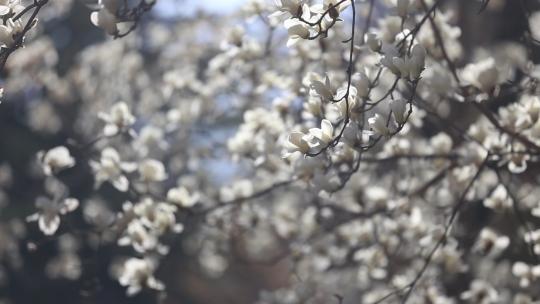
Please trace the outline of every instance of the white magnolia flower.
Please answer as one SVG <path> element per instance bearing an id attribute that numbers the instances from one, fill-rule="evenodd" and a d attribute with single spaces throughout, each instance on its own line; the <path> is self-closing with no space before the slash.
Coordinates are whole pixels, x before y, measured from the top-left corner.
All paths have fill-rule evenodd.
<path id="1" fill-rule="evenodd" d="M 406 114 L 407 108 L 407 101 L 406 101 L 402 99 L 395 99 L 397 100 L 392 100 L 390 103 L 390 108 L 393 114 L 395 119 L 398 124 L 403 124 L 406 122 L 407 118 Z"/>
<path id="2" fill-rule="evenodd" d="M 284 158 L 288 157 L 291 155 L 296 152 L 300 152 L 301 154 L 305 154 L 309 152 L 310 150 L 310 146 L 307 140 L 307 136 L 303 133 L 294 131 L 296 132 L 291 132 L 288 137 L 288 140 L 286 144 L 286 147 L 288 151 L 283 155 Z"/>
<path id="3" fill-rule="evenodd" d="M 158 247 L 159 243 L 157 235 L 147 227 L 140 221 L 137 219 L 133 219 L 128 225 L 124 232 L 122 237 L 118 239 L 118 245 L 123 246 L 132 246 L 134 250 L 140 253 L 143 253 L 155 250 Z"/>
<path id="4" fill-rule="evenodd" d="M 385 55 L 381 58 L 381 64 L 386 67 L 397 76 L 400 77 L 412 80 L 417 79 L 424 68 L 426 51 L 421 45 L 415 45 L 412 49 L 410 55 L 405 54 L 401 54 L 400 50 L 393 44 L 386 43 L 382 45 L 381 53 Z"/>
<path id="5" fill-rule="evenodd" d="M 166 150 L 169 146 L 167 142 L 164 138 L 164 133 L 162 129 L 151 125 L 146 125 L 148 126 L 143 127 L 137 136 L 136 140 L 134 142 L 134 147 L 136 147 L 140 155 L 146 156 L 152 148 L 156 147 L 162 150 Z"/>
<path id="6" fill-rule="evenodd" d="M 510 244 L 510 239 L 506 236 L 500 236 L 494 231 L 488 228 L 484 228 L 480 233 L 478 238 L 473 248 L 474 251 L 478 252 L 483 255 L 491 257 L 496 257 L 502 253 Z"/>
<path id="7" fill-rule="evenodd" d="M 190 194 L 188 190 L 184 187 L 176 187 L 178 188 L 173 188 L 168 191 L 167 196 L 167 201 L 171 202 L 180 206 L 184 208 L 188 208 L 192 207 L 199 201 L 200 197 L 199 193 Z"/>
<path id="8" fill-rule="evenodd" d="M 333 130 L 334 130 L 333 126 L 331 122 L 325 119 L 324 118 L 321 122 L 321 128 L 311 128 L 309 131 L 311 135 L 315 137 L 318 142 L 323 145 L 326 145 L 330 143 L 333 139 Z"/>
<path id="9" fill-rule="evenodd" d="M 309 27 L 304 23 L 296 19 L 287 19 L 284 24 L 287 29 L 289 38 L 287 42 L 287 46 L 290 47 L 297 43 L 299 40 L 309 38 L 310 34 Z"/>
<path id="10" fill-rule="evenodd" d="M 24 25 L 20 19 L 13 21 L 10 17 L 6 22 L 6 23 L 0 26 L 0 47 L 9 47 L 13 46 L 18 35 L 16 34 L 22 33 L 24 29 Z"/>
<path id="11" fill-rule="evenodd" d="M 496 65 L 495 59 L 490 57 L 486 59 L 479 62 L 468 64 L 461 72 L 461 78 L 467 83 L 477 88 L 485 93 L 490 93 L 495 87 L 498 83 L 499 79 L 499 72 Z"/>
<path id="12" fill-rule="evenodd" d="M 278 11 L 283 12 L 289 13 L 290 15 L 294 16 L 298 15 L 299 12 L 301 12 L 302 5 L 305 3 L 305 0 L 275 0 L 276 8 Z"/>
<path id="13" fill-rule="evenodd" d="M 157 182 L 165 180 L 168 176 L 166 172 L 165 168 L 162 162 L 154 159 L 144 159 L 140 164 L 138 169 L 140 176 L 141 180 L 148 182 Z"/>
<path id="14" fill-rule="evenodd" d="M 371 82 L 367 75 L 363 72 L 359 72 L 354 75 L 354 84 L 356 88 L 357 92 L 357 96 L 363 98 L 367 98 L 369 94 L 371 85 Z"/>
<path id="15" fill-rule="evenodd" d="M 488 198 L 485 199 L 483 203 L 485 207 L 492 209 L 495 211 L 503 211 L 512 207 L 512 200 L 509 196 L 507 190 L 504 185 L 498 185 Z"/>
<path id="16" fill-rule="evenodd" d="M 445 154 L 450 153 L 452 148 L 453 144 L 452 138 L 444 132 L 441 132 L 430 138 L 430 145 L 433 149 L 433 153 L 438 154 Z"/>
<path id="17" fill-rule="evenodd" d="M 379 114 L 375 114 L 374 116 L 369 118 L 368 121 L 369 125 L 374 132 L 380 135 L 386 136 L 390 134 L 390 130 L 386 125 L 386 119 L 380 115 Z"/>
<path id="18" fill-rule="evenodd" d="M 184 227 L 180 224 L 176 223 L 175 213 L 177 210 L 176 206 L 169 204 L 160 202 L 158 203 L 149 198 L 146 198 L 134 206 L 133 210 L 140 220 L 143 225 L 156 232 L 160 235 L 167 231 L 181 232 Z"/>
<path id="19" fill-rule="evenodd" d="M 415 80 L 419 78 L 421 74 L 425 67 L 425 62 L 426 50 L 421 45 L 417 44 L 412 48 L 410 56 L 401 57 L 398 55 L 386 54 L 385 52 L 385 57 L 381 61 L 382 64 L 388 68 L 397 76 L 411 80 Z"/>
<path id="20" fill-rule="evenodd" d="M 98 27 L 101 28 L 111 35 L 114 35 L 118 33 L 118 29 L 117 25 L 118 21 L 114 13 L 110 12 L 105 6 L 99 10 L 91 13 L 90 17 L 93 24 Z"/>
<path id="21" fill-rule="evenodd" d="M 25 7 L 21 5 L 20 0 L 1 0 L 0 3 L 0 16 L 5 16 L 11 14 L 17 14 L 22 11 Z"/>
<path id="22" fill-rule="evenodd" d="M 98 188 L 103 182 L 107 181 L 111 182 L 114 187 L 120 191 L 124 192 L 128 190 L 129 186 L 129 181 L 124 174 L 126 173 L 130 173 L 136 170 L 137 166 L 135 163 L 121 161 L 120 155 L 118 153 L 114 148 L 109 147 L 104 149 L 101 153 L 100 161 L 98 162 L 91 160 L 90 165 L 93 170 L 95 175 L 96 185 Z"/>
<path id="23" fill-rule="evenodd" d="M 100 112 L 98 115 L 99 118 L 103 120 L 106 124 L 104 128 L 104 134 L 107 136 L 113 136 L 118 134 L 127 130 L 132 126 L 135 121 L 135 117 L 131 113 L 128 106 L 125 102 L 119 102 L 114 105 L 111 109 L 110 113 L 106 113 Z"/>
<path id="24" fill-rule="evenodd" d="M 49 176 L 55 174 L 61 170 L 73 167 L 75 164 L 75 159 L 71 156 L 69 151 L 66 147 L 62 146 L 58 146 L 45 152 L 43 151 L 38 152 L 38 157 L 41 161 L 41 165 L 45 174 Z"/>
<path id="25" fill-rule="evenodd" d="M 57 230 L 60 224 L 60 215 L 62 215 L 74 211 L 79 205 L 79 201 L 74 198 L 67 198 L 61 201 L 51 200 L 45 197 L 38 197 L 36 202 L 36 206 L 40 211 L 31 215 L 27 217 L 27 221 L 38 221 L 39 229 L 46 235 L 53 235 Z"/>
<path id="26" fill-rule="evenodd" d="M 219 197 L 221 201 L 231 201 L 240 198 L 248 197 L 254 193 L 254 189 L 253 182 L 247 179 L 238 180 L 227 186 L 221 187 L 219 193 Z"/>
<path id="27" fill-rule="evenodd" d="M 327 11 L 331 8 L 335 8 L 334 13 L 338 15 L 333 15 L 332 10 L 328 17 L 334 19 L 338 17 L 340 12 L 341 12 L 346 9 L 350 5 L 350 1 L 332 0 L 324 0 L 322 4 L 316 4 L 311 6 L 311 11 L 315 12 L 316 13 L 321 14 Z"/>
<path id="28" fill-rule="evenodd" d="M 120 284 L 127 287 L 127 295 L 132 296 L 140 292 L 144 287 L 157 290 L 163 290 L 164 286 L 162 282 L 158 281 L 154 276 L 155 267 L 155 263 L 147 259 L 131 258 L 127 260 L 123 265 L 121 273 L 118 279 Z"/>
<path id="29" fill-rule="evenodd" d="M 325 76 L 324 82 L 318 79 L 318 75 L 313 73 L 313 77 L 310 82 L 310 87 L 316 94 L 320 96 L 326 101 L 328 101 L 333 100 L 334 96 L 334 95 L 330 82 L 328 75 Z"/>
<path id="30" fill-rule="evenodd" d="M 526 153 L 523 152 L 525 151 L 517 151 L 517 153 L 511 153 L 508 157 L 509 161 L 508 162 L 508 170 L 513 173 L 515 174 L 519 174 L 525 172 L 527 169 L 527 163 L 530 159 L 530 155 Z"/>
<path id="31" fill-rule="evenodd" d="M 425 67 L 425 59 L 427 52 L 425 48 L 420 44 L 416 44 L 411 51 L 411 55 L 408 59 L 409 69 L 409 79 L 413 80 L 419 78 L 421 74 Z"/>

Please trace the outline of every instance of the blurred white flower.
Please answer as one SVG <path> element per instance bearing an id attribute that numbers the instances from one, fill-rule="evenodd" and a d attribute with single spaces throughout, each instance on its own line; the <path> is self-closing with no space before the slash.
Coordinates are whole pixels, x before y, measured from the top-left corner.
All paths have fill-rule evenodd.
<path id="1" fill-rule="evenodd" d="M 512 267 L 512 274 L 517 277 L 520 281 L 519 283 L 520 287 L 525 288 L 529 287 L 532 282 L 537 280 L 540 276 L 540 265 L 531 266 L 523 262 L 517 261 Z"/>
<path id="2" fill-rule="evenodd" d="M 397 51 L 388 48 L 392 52 L 387 52 L 381 61 L 381 63 L 392 71 L 396 76 L 404 78 L 411 80 L 417 80 L 420 76 L 425 67 L 425 61 L 426 51 L 423 46 L 417 44 L 412 48 L 410 56 L 400 56 L 399 53 L 393 53 Z"/>
<path id="3" fill-rule="evenodd" d="M 128 225 L 124 232 L 122 237 L 118 239 L 118 245 L 123 246 L 132 246 L 134 250 L 140 253 L 150 252 L 156 249 L 159 244 L 158 240 L 157 235 L 148 228 L 144 226 L 142 222 L 134 218 Z"/>
<path id="4" fill-rule="evenodd" d="M 194 206 L 200 199 L 200 195 L 196 192 L 194 194 L 190 194 L 188 190 L 184 187 L 171 188 L 167 193 L 167 201 L 171 202 L 180 206 L 184 208 L 189 208 Z"/>
<path id="5" fill-rule="evenodd" d="M 0 16 L 5 16 L 11 14 L 17 14 L 22 11 L 25 7 L 26 6 L 21 5 L 21 1 L 19 0 L 1 0 L 0 3 Z"/>
<path id="6" fill-rule="evenodd" d="M 387 136 L 390 134 L 390 130 L 386 125 L 386 119 L 380 115 L 379 114 L 375 114 L 375 115 L 369 118 L 368 121 L 369 125 L 374 132 L 380 135 Z"/>
<path id="7" fill-rule="evenodd" d="M 512 200 L 509 195 L 505 186 L 500 184 L 495 189 L 488 198 L 485 199 L 483 203 L 485 207 L 492 209 L 495 211 L 500 212 L 512 208 Z"/>
<path id="8" fill-rule="evenodd" d="M 134 206 L 133 210 L 143 225 L 147 227 L 159 235 L 161 235 L 167 231 L 171 231 L 179 233 L 183 230 L 182 224 L 176 223 L 175 213 L 177 210 L 176 206 L 161 202 L 156 202 L 150 198 L 145 198 Z"/>
<path id="9" fill-rule="evenodd" d="M 118 279 L 120 284 L 127 287 L 127 295 L 132 296 L 140 292 L 144 288 L 148 288 L 158 290 L 163 290 L 164 286 L 162 282 L 158 281 L 154 276 L 155 267 L 155 263 L 147 259 L 129 258 L 123 265 L 121 272 Z"/>
<path id="10" fill-rule="evenodd" d="M 49 176 L 55 174 L 61 170 L 73 167 L 75 164 L 75 159 L 71 156 L 69 151 L 66 147 L 62 146 L 58 146 L 45 152 L 46 151 L 42 151 L 38 152 L 38 159 L 40 159 L 43 170 L 45 174 Z"/>
<path id="11" fill-rule="evenodd" d="M 460 298 L 467 301 L 468 303 L 475 304 L 486 304 L 497 303 L 499 299 L 499 295 L 497 291 L 488 283 L 484 281 L 480 280 L 474 280 L 471 284 L 469 290 L 465 291 L 466 292 L 461 293 Z"/>
<path id="12" fill-rule="evenodd" d="M 315 91 L 317 95 L 321 96 L 321 99 L 322 97 L 324 101 L 330 101 L 334 99 L 334 95 L 332 87 L 328 75 L 325 76 L 324 81 L 324 82 L 320 80 L 318 75 L 317 74 L 313 74 L 313 76 L 310 82 L 310 88 Z"/>
<path id="13" fill-rule="evenodd" d="M 125 102 L 120 102 L 113 105 L 109 113 L 100 112 L 98 115 L 99 118 L 103 120 L 106 124 L 104 128 L 104 134 L 107 136 L 114 136 L 122 132 L 126 131 L 132 126 L 135 121 L 135 117 L 131 113 L 128 106 Z"/>
<path id="14" fill-rule="evenodd" d="M 138 171 L 140 175 L 141 180 L 145 182 L 157 182 L 165 180 L 168 176 L 166 172 L 165 168 L 162 162 L 154 159 L 144 159 L 139 165 Z"/>
<path id="15" fill-rule="evenodd" d="M 478 62 L 469 64 L 461 71 L 461 78 L 467 83 L 477 88 L 485 93 L 491 93 L 491 92 L 499 82 L 499 72 L 497 68 L 496 63 L 494 58 L 490 57 Z"/>
<path id="16" fill-rule="evenodd" d="M 126 173 L 131 173 L 137 169 L 137 164 L 129 162 L 123 162 L 118 153 L 114 148 L 108 147 L 101 152 L 101 156 L 99 162 L 91 160 L 89 163 L 95 175 L 96 187 L 99 187 L 103 182 L 107 181 L 111 182 L 114 187 L 120 191 L 124 192 L 128 190 L 129 186 L 129 181 L 125 174 Z"/>
<path id="17" fill-rule="evenodd" d="M 46 235 L 53 235 L 57 230 L 59 226 L 61 221 L 60 216 L 73 211 L 79 206 L 79 201 L 74 198 L 67 198 L 60 201 L 52 200 L 48 198 L 44 197 L 38 197 L 36 202 L 36 206 L 40 211 L 27 217 L 27 221 L 38 221 L 39 229 Z"/>
<path id="18" fill-rule="evenodd" d="M 354 86 L 356 87 L 358 97 L 365 98 L 367 98 L 369 94 L 371 85 L 370 79 L 368 77 L 364 72 L 360 72 L 353 75 Z"/>
<path id="19" fill-rule="evenodd" d="M 494 231 L 488 228 L 484 228 L 480 233 L 478 238 L 473 248 L 474 251 L 478 252 L 483 255 L 491 257 L 497 257 L 508 247 L 510 243 L 510 239 L 506 236 L 500 236 Z"/>
<path id="20" fill-rule="evenodd" d="M 292 16 L 295 16 L 302 12 L 301 10 L 302 6 L 306 1 L 304 0 L 275 0 L 276 9 L 280 12 L 287 13 L 288 13 Z"/>
<path id="21" fill-rule="evenodd" d="M 390 102 L 390 108 L 393 114 L 395 119 L 398 124 L 403 124 L 405 123 L 407 119 L 406 112 L 407 101 L 406 101 L 402 99 L 395 99 Z"/>

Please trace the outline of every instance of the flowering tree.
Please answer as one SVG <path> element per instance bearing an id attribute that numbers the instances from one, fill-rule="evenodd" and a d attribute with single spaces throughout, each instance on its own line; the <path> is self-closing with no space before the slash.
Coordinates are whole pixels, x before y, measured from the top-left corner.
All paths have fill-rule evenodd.
<path id="1" fill-rule="evenodd" d="M 533 304 L 540 300 L 540 209 L 539 196 L 540 114 L 538 55 L 540 6 L 529 0 L 456 1 L 432 0 L 250 0 L 230 16 L 200 13 L 166 20 L 153 12 L 156 0 L 76 2 L 69 0 L 0 0 L 0 67 L 3 78 L 0 138 L 0 200 L 3 218 L 0 227 L 0 282 L 6 290 L 2 302 L 68 301 L 72 303 L 164 302 L 215 303 L 494 303 Z M 70 33 L 76 50 L 69 49 L 54 25 L 73 18 L 90 26 Z M 481 23 L 496 25 L 495 19 L 518 24 L 510 35 L 502 38 Z"/>

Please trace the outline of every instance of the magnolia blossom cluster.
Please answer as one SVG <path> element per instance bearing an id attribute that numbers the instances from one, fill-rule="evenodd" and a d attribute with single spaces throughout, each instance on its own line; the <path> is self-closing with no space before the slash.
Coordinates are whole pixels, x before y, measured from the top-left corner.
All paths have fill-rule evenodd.
<path id="1" fill-rule="evenodd" d="M 0 26 L 0 47 L 9 48 L 13 46 L 18 39 L 23 39 L 19 36 L 23 34 L 25 25 L 20 17 L 20 13 L 24 11 L 26 7 L 22 5 L 20 0 L 7 0 L 0 2 L 0 16 L 2 16 L 3 22 Z"/>
<path id="2" fill-rule="evenodd" d="M 0 163 L 0 208 L 7 210 L 17 204 L 9 185 L 22 176 L 41 193 L 20 196 L 31 202 L 18 218 L 28 221 L 26 226 L 16 221 L 0 224 L 0 258 L 13 266 L 26 263 L 18 251 L 37 252 L 54 242 L 55 249 L 44 265 L 46 279 L 81 282 L 93 274 L 82 252 L 90 251 L 129 296 L 154 295 L 160 299 L 189 291 L 200 282 L 236 282 L 257 277 L 248 295 L 231 301 L 241 303 L 495 303 L 534 304 L 540 299 L 540 250 L 538 157 L 540 149 L 539 67 L 529 53 L 534 41 L 504 41 L 480 46 L 466 44 L 453 6 L 426 0 L 386 0 L 382 1 L 316 0 L 248 1 L 234 18 L 246 19 L 233 25 L 228 18 L 202 14 L 177 22 L 138 21 L 155 1 L 102 0 L 92 9 L 91 22 L 116 38 L 85 47 L 67 71 L 56 70 L 62 58 L 49 37 L 36 38 L 10 56 L 3 100 L 15 96 L 32 101 L 19 105 L 26 114 L 19 119 L 40 140 L 35 140 L 27 166 L 19 170 Z M 19 2 L 6 0 L 0 7 L 6 29 L 15 25 Z M 522 39 L 535 39 L 534 30 Z"/>

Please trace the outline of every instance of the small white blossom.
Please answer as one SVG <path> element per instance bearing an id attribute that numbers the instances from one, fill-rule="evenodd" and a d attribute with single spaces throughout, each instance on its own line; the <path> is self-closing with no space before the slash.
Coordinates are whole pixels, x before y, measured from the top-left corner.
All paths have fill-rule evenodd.
<path id="1" fill-rule="evenodd" d="M 531 245 L 535 254 L 540 254 L 540 229 L 532 231 L 527 231 L 529 232 L 525 233 L 524 238 L 525 242 Z"/>
<path id="2" fill-rule="evenodd" d="M 287 46 L 290 47 L 297 43 L 300 40 L 309 38 L 310 34 L 309 27 L 304 23 L 298 20 L 294 19 L 289 19 L 285 21 L 285 26 L 287 29 L 289 38 L 287 42 Z"/>
<path id="3" fill-rule="evenodd" d="M 485 93 L 490 93 L 495 87 L 498 83 L 499 79 L 499 72 L 496 66 L 495 58 L 488 58 L 479 62 L 469 64 L 462 70 L 461 75 L 462 79 L 469 84 L 474 86 L 480 90 Z"/>
<path id="4" fill-rule="evenodd" d="M 321 122 L 321 128 L 311 128 L 309 131 L 311 135 L 315 137 L 318 142 L 322 145 L 326 145 L 330 143 L 333 139 L 333 130 L 334 130 L 333 126 L 331 122 L 325 119 L 324 118 Z"/>
<path id="5" fill-rule="evenodd" d="M 0 25 L 0 47 L 11 47 L 15 43 L 15 39 L 17 39 L 18 34 L 22 33 L 24 29 L 24 25 L 20 19 L 14 21 L 10 17 L 5 24 Z"/>
<path id="6" fill-rule="evenodd" d="M 504 185 L 498 185 L 489 197 L 484 200 L 484 206 L 499 212 L 503 211 L 512 207 L 512 200 L 509 195 Z"/>
<path id="7" fill-rule="evenodd" d="M 184 187 L 171 188 L 167 193 L 167 201 L 171 202 L 180 206 L 184 208 L 188 208 L 192 207 L 199 201 L 200 197 L 199 193 L 190 194 L 188 190 Z"/>
<path id="8" fill-rule="evenodd" d="M 285 158 L 296 152 L 300 152 L 301 154 L 305 154 L 309 152 L 310 150 L 310 146 L 307 140 L 306 139 L 306 135 L 300 132 L 293 132 L 289 134 L 287 144 L 286 142 L 286 147 L 288 151 L 282 156 L 285 157 Z"/>
<path id="9" fill-rule="evenodd" d="M 151 231 L 143 225 L 141 221 L 134 219 L 128 225 L 121 238 L 118 239 L 118 245 L 123 246 L 127 246 L 131 245 L 135 251 L 142 253 L 154 250 L 158 247 L 159 244 L 157 236 Z"/>
<path id="10" fill-rule="evenodd" d="M 357 91 L 357 96 L 361 98 L 367 98 L 369 94 L 371 85 L 370 79 L 368 77 L 364 72 L 360 72 L 353 75 L 354 83 L 355 86 Z"/>
<path id="11" fill-rule="evenodd" d="M 17 14 L 22 11 L 25 7 L 22 5 L 20 0 L 4 0 L 0 1 L 0 16 L 5 16 L 11 14 Z"/>
<path id="12" fill-rule="evenodd" d="M 278 11 L 288 13 L 293 16 L 296 16 L 301 10 L 302 6 L 305 2 L 305 0 L 275 0 L 276 8 Z"/>
<path id="13" fill-rule="evenodd" d="M 62 146 L 58 146 L 45 152 L 43 151 L 38 152 L 38 157 L 41 161 L 41 163 L 44 173 L 49 176 L 54 174 L 64 169 L 70 168 L 75 165 L 75 159 L 71 156 L 69 151 L 66 147 Z"/>
<path id="14" fill-rule="evenodd" d="M 386 136 L 390 134 L 390 130 L 386 125 L 386 119 L 380 115 L 379 114 L 375 114 L 374 116 L 369 118 L 368 121 L 369 125 L 373 131 L 380 135 Z"/>
<path id="15" fill-rule="evenodd" d="M 157 160 L 153 159 L 146 159 L 141 162 L 138 169 L 140 176 L 141 180 L 148 182 L 157 182 L 165 180 L 167 178 L 167 174 L 163 163 Z"/>
<path id="16" fill-rule="evenodd" d="M 99 118 L 103 120 L 106 124 L 104 128 L 104 132 L 105 136 L 114 136 L 129 129 L 135 121 L 135 117 L 131 113 L 128 106 L 125 102 L 121 102 L 114 104 L 109 113 L 100 112 L 98 115 Z"/>
<path id="17" fill-rule="evenodd" d="M 407 119 L 406 113 L 407 107 L 406 109 L 407 103 L 405 100 L 401 99 L 395 99 L 397 100 L 392 100 L 390 103 L 390 108 L 393 114 L 395 119 L 398 124 L 403 124 L 405 123 Z"/>
<path id="18" fill-rule="evenodd" d="M 27 221 L 38 221 L 39 229 L 46 235 L 52 235 L 56 232 L 59 227 L 61 221 L 60 216 L 73 211 L 79 206 L 79 201 L 74 198 L 67 198 L 61 201 L 51 200 L 45 197 L 39 197 L 36 202 L 36 206 L 40 211 L 27 217 Z"/>
<path id="19" fill-rule="evenodd" d="M 473 250 L 483 255 L 491 257 L 496 257 L 502 253 L 510 244 L 510 239 L 506 236 L 501 236 L 497 235 L 494 231 L 488 228 L 484 228 L 480 233 Z"/>
<path id="20" fill-rule="evenodd" d="M 98 188 L 103 182 L 107 181 L 111 182 L 114 187 L 120 191 L 124 192 L 128 190 L 129 186 L 129 181 L 125 174 L 133 172 L 138 166 L 134 163 L 122 161 L 119 154 L 114 148 L 108 147 L 101 152 L 101 156 L 99 162 L 91 160 L 90 165 L 93 170 L 95 175 L 96 185 Z"/>
<path id="21" fill-rule="evenodd" d="M 182 224 L 177 224 L 175 214 L 177 210 L 176 206 L 161 202 L 155 202 L 149 198 L 145 198 L 134 206 L 133 210 L 139 218 L 144 226 L 156 232 L 160 235 L 167 231 L 181 232 L 183 228 Z"/>
<path id="22" fill-rule="evenodd" d="M 322 97 L 324 101 L 329 101 L 334 99 L 334 95 L 330 81 L 328 75 L 326 75 L 324 81 L 324 82 L 314 77 L 311 79 L 310 86 L 311 89 L 316 92 L 317 96 L 318 95 Z"/>
<path id="23" fill-rule="evenodd" d="M 144 288 L 148 288 L 158 290 L 163 290 L 164 286 L 162 282 L 159 281 L 154 277 L 155 265 L 156 264 L 147 259 L 129 258 L 123 265 L 121 273 L 118 279 L 120 284 L 127 287 L 127 295 L 132 296 L 140 292 Z"/>

